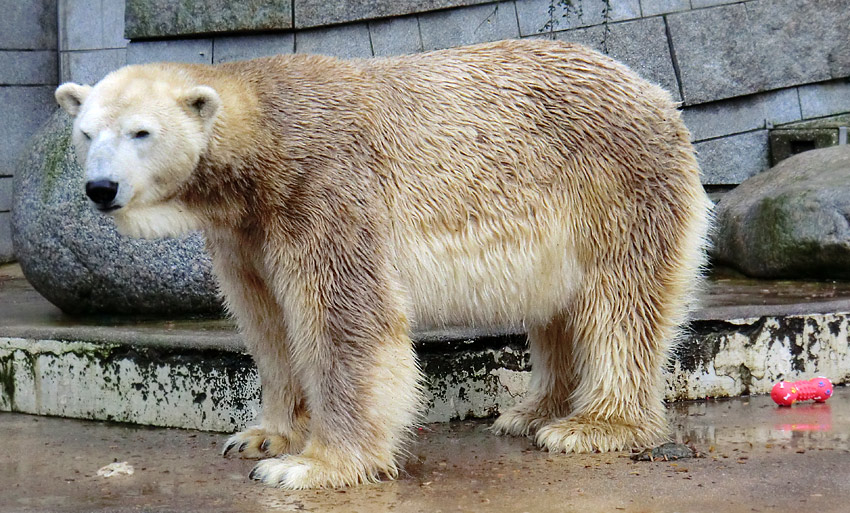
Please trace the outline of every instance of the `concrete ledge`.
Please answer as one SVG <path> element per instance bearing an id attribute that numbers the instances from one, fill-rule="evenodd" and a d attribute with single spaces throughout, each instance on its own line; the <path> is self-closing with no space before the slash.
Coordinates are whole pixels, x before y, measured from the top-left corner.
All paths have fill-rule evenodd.
<path id="1" fill-rule="evenodd" d="M 217 431 L 233 431 L 251 423 L 260 408 L 259 379 L 251 357 L 231 337 L 214 337 L 206 343 L 179 335 L 131 342 L 130 336 L 119 342 L 41 339 L 0 336 L 0 410 L 27 413 Z M 767 393 L 775 380 L 827 375 L 837 383 L 850 382 L 850 351 L 848 345 L 850 314 L 834 313 L 695 321 L 673 355 L 667 374 L 667 400 L 679 400 Z M 420 337 L 417 346 L 425 382 L 427 405 L 423 420 L 430 422 L 493 416 L 523 397 L 530 380 L 529 356 L 524 335 L 507 333 L 447 333 Z"/>
<path id="2" fill-rule="evenodd" d="M 0 411 L 6 411 L 218 431 L 234 431 L 251 422 L 261 407 L 258 374 L 231 322 L 217 319 L 171 320 L 113 317 L 69 318 L 39 296 L 23 279 L 18 266 L 0 267 L 0 385 Z M 837 384 L 850 382 L 850 284 L 803 282 L 766 282 L 721 275 L 714 278 L 706 292 L 705 306 L 694 312 L 692 321 L 672 355 L 667 370 L 666 399 L 673 400 L 767 393 L 774 382 L 826 375 Z M 446 329 L 414 333 L 424 380 L 427 406 L 422 419 L 429 422 L 491 416 L 514 404 L 527 390 L 531 374 L 525 334 L 517 330 Z"/>

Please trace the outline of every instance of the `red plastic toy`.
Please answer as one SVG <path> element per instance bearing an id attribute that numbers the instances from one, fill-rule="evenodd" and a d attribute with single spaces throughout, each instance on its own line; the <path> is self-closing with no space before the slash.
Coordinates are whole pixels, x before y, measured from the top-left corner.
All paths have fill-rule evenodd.
<path id="1" fill-rule="evenodd" d="M 831 397 L 833 390 L 833 386 L 829 379 L 823 377 L 819 377 L 807 381 L 787 382 L 783 381 L 775 384 L 771 392 L 771 397 L 779 406 L 791 406 L 794 402 L 808 400 L 812 399 L 817 402 L 823 402 Z"/>

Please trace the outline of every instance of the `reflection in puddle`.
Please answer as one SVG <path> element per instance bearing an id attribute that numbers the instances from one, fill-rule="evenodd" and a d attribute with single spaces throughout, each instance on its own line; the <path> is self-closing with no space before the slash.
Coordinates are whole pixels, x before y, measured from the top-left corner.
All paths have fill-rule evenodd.
<path id="1" fill-rule="evenodd" d="M 850 449 L 850 433 L 845 429 L 837 429 L 833 426 L 846 426 L 850 418 L 850 407 L 844 399 L 850 390 L 842 388 L 836 390 L 836 397 L 825 403 L 796 404 L 790 407 L 781 407 L 774 404 L 768 396 L 759 396 L 727 400 L 673 403 L 669 408 L 671 424 L 675 431 L 676 441 L 707 445 L 742 444 L 765 447 L 778 444 L 798 449 L 830 449 L 845 450 Z"/>
<path id="2" fill-rule="evenodd" d="M 774 428 L 779 431 L 832 431 L 832 418 L 830 404 L 810 404 L 793 407 L 777 407 L 774 416 L 776 420 Z"/>

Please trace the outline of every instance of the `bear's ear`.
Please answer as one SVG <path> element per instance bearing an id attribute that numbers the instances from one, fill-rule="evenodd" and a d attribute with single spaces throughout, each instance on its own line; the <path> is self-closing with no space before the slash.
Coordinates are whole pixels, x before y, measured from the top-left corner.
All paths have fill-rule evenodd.
<path id="1" fill-rule="evenodd" d="M 191 89 L 181 96 L 180 101 L 189 112 L 199 117 L 208 128 L 211 125 L 221 106 L 221 100 L 218 94 L 213 88 L 206 86 L 196 86 Z"/>
<path id="2" fill-rule="evenodd" d="M 92 87 L 87 85 L 81 85 L 74 83 L 66 83 L 59 86 L 54 93 L 55 98 L 58 104 L 72 117 L 78 114 L 81 106 L 91 91 Z"/>

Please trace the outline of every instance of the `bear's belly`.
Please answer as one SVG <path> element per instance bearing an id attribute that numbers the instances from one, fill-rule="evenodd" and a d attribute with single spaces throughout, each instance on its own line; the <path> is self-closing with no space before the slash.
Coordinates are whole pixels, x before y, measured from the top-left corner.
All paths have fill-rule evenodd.
<path id="1" fill-rule="evenodd" d="M 510 233 L 496 231 L 489 234 L 479 231 L 430 233 L 412 232 L 395 236 L 396 259 L 395 264 L 412 309 L 414 324 L 420 328 L 451 326 L 498 326 L 507 327 L 546 324 L 556 314 L 566 308 L 581 279 L 582 272 L 572 238 L 562 224 L 554 224 L 557 228 L 546 232 L 529 230 Z"/>

